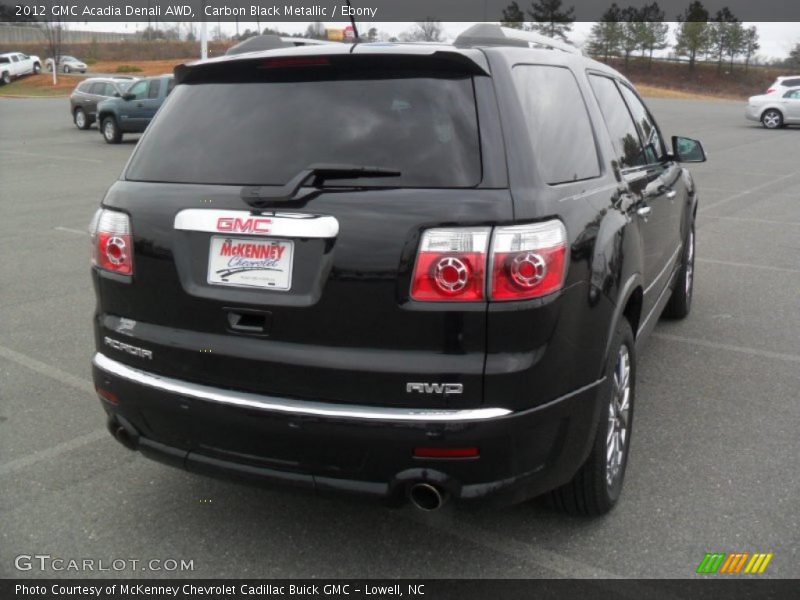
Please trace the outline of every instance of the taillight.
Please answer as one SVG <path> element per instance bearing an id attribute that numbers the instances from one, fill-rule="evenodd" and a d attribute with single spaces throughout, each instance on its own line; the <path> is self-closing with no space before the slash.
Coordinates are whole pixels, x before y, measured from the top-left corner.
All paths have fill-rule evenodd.
<path id="1" fill-rule="evenodd" d="M 557 219 L 548 222 L 495 228 L 492 240 L 490 297 L 494 300 L 513 300 L 539 297 L 558 291 L 563 285 L 565 275 L 566 245 L 567 236 L 564 225 Z"/>
<path id="2" fill-rule="evenodd" d="M 765 94 L 769 94 L 775 91 L 775 88 L 770 88 L 766 90 Z"/>
<path id="3" fill-rule="evenodd" d="M 473 301 L 485 299 L 485 267 L 490 228 L 486 228 L 431 229 L 424 232 L 421 242 L 412 279 L 411 296 L 414 300 L 429 301 Z"/>
<path id="4" fill-rule="evenodd" d="M 101 208 L 95 215 L 90 226 L 90 232 L 92 239 L 92 264 L 107 271 L 124 275 L 133 275 L 133 252 L 130 220 L 127 214 Z"/>
<path id="5" fill-rule="evenodd" d="M 566 229 L 560 220 L 552 220 L 547 222 L 494 228 L 430 229 L 423 234 L 412 280 L 411 299 L 423 301 L 478 301 L 486 298 L 502 301 L 534 298 L 557 292 L 564 284 L 567 248 Z M 491 235 L 491 251 L 487 253 L 487 243 Z"/>

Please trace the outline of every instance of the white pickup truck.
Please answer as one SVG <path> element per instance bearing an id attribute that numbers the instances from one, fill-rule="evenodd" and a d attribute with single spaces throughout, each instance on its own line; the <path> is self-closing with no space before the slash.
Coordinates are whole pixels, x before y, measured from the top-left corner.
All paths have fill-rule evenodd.
<path id="1" fill-rule="evenodd" d="M 18 52 L 0 53 L 0 83 L 4 85 L 10 83 L 12 79 L 18 77 L 29 74 L 37 74 L 41 72 L 41 61 L 39 57 Z"/>

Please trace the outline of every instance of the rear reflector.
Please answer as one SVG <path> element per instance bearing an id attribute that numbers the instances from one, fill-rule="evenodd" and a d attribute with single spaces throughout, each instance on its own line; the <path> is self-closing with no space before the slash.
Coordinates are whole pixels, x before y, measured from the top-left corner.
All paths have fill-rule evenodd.
<path id="1" fill-rule="evenodd" d="M 447 229 L 431 229 L 424 232 L 421 242 L 412 279 L 411 296 L 414 300 L 429 301 L 475 301 L 484 299 L 486 257 L 490 228 L 479 228 Z"/>
<path id="2" fill-rule="evenodd" d="M 95 215 L 90 226 L 90 234 L 92 238 L 92 264 L 104 270 L 123 275 L 133 275 L 133 252 L 130 220 L 127 214 L 121 212 L 104 209 L 99 209 Z"/>
<path id="3" fill-rule="evenodd" d="M 472 458 L 480 456 L 478 447 L 461 447 L 453 448 L 431 447 L 416 447 L 414 450 L 414 456 L 420 458 Z"/>
<path id="4" fill-rule="evenodd" d="M 119 401 L 117 396 L 111 392 L 103 389 L 99 387 L 95 387 L 96 391 L 100 398 L 109 402 L 112 404 L 117 405 Z"/>

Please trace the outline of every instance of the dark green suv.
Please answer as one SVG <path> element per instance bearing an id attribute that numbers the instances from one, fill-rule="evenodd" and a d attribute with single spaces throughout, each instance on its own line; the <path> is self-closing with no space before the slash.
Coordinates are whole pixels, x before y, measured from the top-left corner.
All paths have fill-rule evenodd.
<path id="1" fill-rule="evenodd" d="M 97 113 L 101 133 L 106 142 L 112 144 L 120 143 L 124 133 L 140 133 L 144 131 L 166 98 L 175 86 L 175 80 L 171 74 L 162 76 L 143 78 L 135 83 L 120 97 L 114 97 L 99 103 L 97 107 Z"/>

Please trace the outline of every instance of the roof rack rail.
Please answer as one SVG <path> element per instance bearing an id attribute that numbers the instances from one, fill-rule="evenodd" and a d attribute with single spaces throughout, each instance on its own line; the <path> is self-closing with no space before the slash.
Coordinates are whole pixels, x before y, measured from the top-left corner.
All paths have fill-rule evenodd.
<path id="1" fill-rule="evenodd" d="M 533 32 L 504 27 L 494 24 L 483 23 L 475 25 L 467 29 L 456 38 L 454 45 L 458 47 L 484 45 L 530 47 L 534 45 L 559 50 L 572 54 L 583 55 L 582 51 L 578 48 L 564 42 Z"/>

